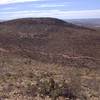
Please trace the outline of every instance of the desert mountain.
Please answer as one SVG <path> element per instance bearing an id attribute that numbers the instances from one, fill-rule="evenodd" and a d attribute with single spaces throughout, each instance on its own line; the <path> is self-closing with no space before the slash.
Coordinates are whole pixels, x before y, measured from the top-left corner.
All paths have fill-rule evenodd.
<path id="1" fill-rule="evenodd" d="M 2 22 L 0 24 L 0 51 L 5 53 L 16 54 L 23 56 L 27 56 L 32 58 L 32 59 L 44 61 L 49 62 L 58 62 L 63 63 L 74 62 L 74 66 L 76 63 L 77 62 L 81 62 L 81 64 L 84 64 L 87 60 L 91 61 L 89 63 L 94 60 L 99 60 L 100 58 L 100 35 L 99 31 L 90 29 L 88 28 L 78 26 L 64 21 L 59 19 L 53 18 L 21 18 L 23 19 L 18 19 Z"/>

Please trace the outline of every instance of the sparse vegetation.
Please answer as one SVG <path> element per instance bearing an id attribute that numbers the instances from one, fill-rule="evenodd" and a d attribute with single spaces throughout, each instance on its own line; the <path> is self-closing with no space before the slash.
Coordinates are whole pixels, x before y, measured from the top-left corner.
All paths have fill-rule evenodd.
<path id="1" fill-rule="evenodd" d="M 19 19 L 11 21 L 3 22 L 0 23 L 0 100 L 100 100 L 100 36 L 99 31 L 100 30 L 96 31 L 90 29 L 76 26 L 57 19 L 47 18 L 42 20 L 41 18 L 39 19 Z M 35 24 L 32 23 L 35 22 Z"/>
<path id="2" fill-rule="evenodd" d="M 64 66 L 57 64 L 46 64 L 39 62 L 35 61 L 31 59 L 31 63 L 24 63 L 28 61 L 28 58 L 8 56 L 7 58 L 10 60 L 5 59 L 5 57 L 0 58 L 1 60 L 5 62 L 3 65 L 3 67 L 0 67 L 0 71 L 4 70 L 2 71 L 4 72 L 0 73 L 0 98 L 6 100 L 22 100 L 23 97 L 23 100 L 38 100 L 39 98 L 42 100 L 53 100 L 51 99 L 55 100 L 59 98 L 61 100 L 63 99 L 64 100 L 67 98 L 69 100 L 78 100 L 76 99 L 83 100 L 94 100 L 94 98 L 98 98 L 97 100 L 99 100 L 99 84 L 100 84 L 99 79 L 100 74 L 99 73 L 100 70 L 98 69 L 92 69 L 76 67 L 70 67 Z"/>
<path id="3" fill-rule="evenodd" d="M 26 93 L 28 93 L 30 95 L 31 93 L 32 96 L 36 96 L 36 94 L 43 98 L 45 98 L 47 96 L 53 100 L 55 100 L 59 97 L 61 96 L 65 98 L 69 98 L 69 100 L 76 100 L 77 96 L 74 94 L 76 94 L 72 88 L 73 87 L 68 86 L 68 85 L 64 80 L 61 82 L 55 82 L 55 81 L 50 74 L 50 77 L 49 74 L 45 73 L 47 74 L 42 74 L 41 76 L 37 77 L 37 80 L 35 85 L 31 84 L 33 85 L 28 85 L 28 87 Z"/>

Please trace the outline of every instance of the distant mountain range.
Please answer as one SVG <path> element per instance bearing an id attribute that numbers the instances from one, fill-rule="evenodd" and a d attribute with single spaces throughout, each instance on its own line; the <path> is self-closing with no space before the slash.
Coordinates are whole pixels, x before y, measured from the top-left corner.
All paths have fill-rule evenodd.
<path id="1" fill-rule="evenodd" d="M 96 19 L 75 19 L 65 20 L 67 21 L 77 25 L 83 26 L 87 27 L 85 26 L 90 27 L 100 27 L 100 19 L 98 18 Z"/>
<path id="2" fill-rule="evenodd" d="M 3 22 L 1 19 L 0 22 Z"/>

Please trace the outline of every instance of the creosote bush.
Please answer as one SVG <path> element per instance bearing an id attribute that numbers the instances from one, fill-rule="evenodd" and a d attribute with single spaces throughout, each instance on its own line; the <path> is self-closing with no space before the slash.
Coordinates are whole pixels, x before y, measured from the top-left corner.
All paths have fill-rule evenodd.
<path id="1" fill-rule="evenodd" d="M 52 75 L 48 73 L 44 73 L 44 74 L 39 75 L 41 76 L 37 76 L 36 80 L 36 84 L 34 85 L 28 85 L 27 93 L 31 95 L 32 96 L 39 95 L 40 97 L 45 98 L 47 96 L 49 96 L 52 100 L 56 100 L 57 98 L 61 96 L 65 98 L 69 98 L 69 100 L 76 100 L 77 97 L 76 97 L 74 92 L 72 88 L 64 81 L 60 82 L 56 82 L 52 76 Z"/>

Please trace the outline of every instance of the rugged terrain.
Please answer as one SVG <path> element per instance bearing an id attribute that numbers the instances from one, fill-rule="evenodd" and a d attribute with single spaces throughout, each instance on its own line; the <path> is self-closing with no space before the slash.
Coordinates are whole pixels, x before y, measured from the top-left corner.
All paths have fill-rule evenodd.
<path id="1" fill-rule="evenodd" d="M 100 98 L 100 43 L 100 33 L 99 29 L 97 29 L 82 27 L 54 18 L 22 18 L 24 19 L 19 19 L 3 22 L 0 23 L 0 69 L 1 73 L 0 78 L 1 85 L 0 86 L 0 94 L 1 100 L 37 100 L 34 95 L 34 89 L 30 90 L 32 87 L 35 81 L 36 77 L 37 76 L 41 73 L 42 74 L 46 72 L 52 74 L 53 79 L 59 83 L 59 80 L 61 83 L 64 79 L 65 80 L 67 84 L 71 84 L 71 87 L 74 92 L 74 95 L 81 100 L 99 100 Z M 70 98 L 67 100 L 71 100 Z M 46 99 L 49 100 L 50 98 Z"/>

